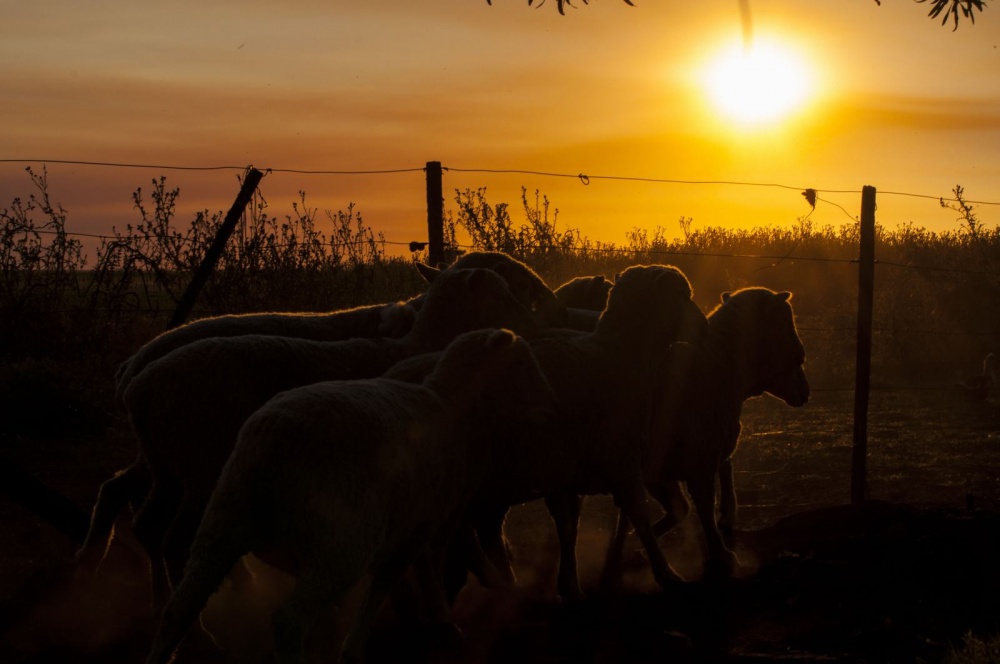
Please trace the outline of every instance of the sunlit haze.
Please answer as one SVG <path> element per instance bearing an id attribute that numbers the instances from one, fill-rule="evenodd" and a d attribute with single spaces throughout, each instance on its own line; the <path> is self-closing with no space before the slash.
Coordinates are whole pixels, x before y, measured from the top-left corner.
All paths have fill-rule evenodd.
<path id="1" fill-rule="evenodd" d="M 772 41 L 757 41 L 745 46 L 735 44 L 719 53 L 709 64 L 705 76 L 707 90 L 718 110 L 731 120 L 748 125 L 780 121 L 788 114 L 799 110 L 811 92 L 813 82 L 803 60 L 803 55 Z"/>
<path id="2" fill-rule="evenodd" d="M 429 161 L 443 162 L 446 211 L 455 212 L 454 190 L 485 187 L 491 203 L 508 202 L 519 222 L 521 186 L 548 196 L 561 228 L 576 228 L 592 239 L 622 244 L 633 226 L 679 234 L 678 218 L 693 218 L 693 228 L 793 224 L 810 210 L 796 189 L 810 187 L 824 192 L 811 220 L 819 225 L 853 223 L 865 184 L 879 188 L 878 221 L 890 229 L 909 222 L 935 230 L 955 229 L 957 216 L 937 203 L 960 183 L 971 201 L 1000 201 L 1000 17 L 989 12 L 953 31 L 926 17 L 926 7 L 912 2 L 777 0 L 752 2 L 752 41 L 745 51 L 738 3 L 637 0 L 633 8 L 618 0 L 578 4 L 559 17 L 553 2 L 529 8 L 524 0 L 383 0 L 362 3 L 343 0 L 232 3 L 208 0 L 148 4 L 109 0 L 99 5 L 55 0 L 8 4 L 0 30 L 0 70 L 4 83 L 0 159 L 69 160 L 186 166 L 247 166 L 337 173 L 270 172 L 261 188 L 275 216 L 289 215 L 301 189 L 314 208 L 338 210 L 353 202 L 369 226 L 399 244 L 426 237 L 425 180 L 419 169 L 389 174 L 342 174 L 348 172 L 421 168 Z M 130 194 L 162 174 L 181 191 L 176 220 L 185 224 L 200 210 L 227 210 L 238 189 L 236 170 L 190 171 L 48 164 L 50 194 L 67 209 L 69 229 L 101 235 L 138 219 Z M 0 207 L 32 192 L 24 163 L 0 163 Z M 1000 206 L 981 206 L 982 223 L 1000 224 Z"/>

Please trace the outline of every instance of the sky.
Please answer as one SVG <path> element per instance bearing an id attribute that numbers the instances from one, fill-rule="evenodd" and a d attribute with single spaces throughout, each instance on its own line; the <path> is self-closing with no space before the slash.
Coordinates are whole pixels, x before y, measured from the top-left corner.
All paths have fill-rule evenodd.
<path id="1" fill-rule="evenodd" d="M 622 244 L 629 229 L 662 227 L 677 236 L 681 217 L 691 218 L 693 228 L 791 225 L 810 210 L 797 190 L 808 187 L 822 191 L 812 222 L 838 226 L 858 216 L 863 185 L 879 189 L 877 222 L 891 229 L 907 222 L 933 230 L 957 229 L 956 213 L 938 205 L 960 183 L 970 201 L 1000 202 L 1000 11 L 992 2 L 975 22 L 954 30 L 926 17 L 927 6 L 905 0 L 750 0 L 753 44 L 778 43 L 806 75 L 809 90 L 803 102 L 775 121 L 751 125 L 724 116 L 705 92 L 706 68 L 717 54 L 744 42 L 737 0 L 692 3 L 679 0 L 594 0 L 558 16 L 554 0 L 533 8 L 520 0 L 299 0 L 179 0 L 169 3 L 58 0 L 30 3 L 5 0 L 0 33 L 0 160 L 31 160 L 36 171 L 46 159 L 179 166 L 247 165 L 271 170 L 261 185 L 270 213 L 284 218 L 301 191 L 319 212 L 355 205 L 369 227 L 398 243 L 426 239 L 425 179 L 419 170 L 390 174 L 346 175 L 287 173 L 278 169 L 341 171 L 419 169 L 431 160 L 443 163 L 445 209 L 455 211 L 454 190 L 486 187 L 488 200 L 518 208 L 522 186 L 547 196 L 562 228 L 577 228 L 590 239 Z M 103 234 L 139 219 L 130 194 L 162 175 L 179 191 L 177 219 L 186 225 L 198 210 L 227 210 L 239 189 L 236 170 L 200 171 L 98 167 L 47 163 L 50 196 L 67 210 L 69 231 Z M 23 162 L 0 162 L 0 209 L 33 191 Z M 1000 205 L 979 205 L 980 221 L 1000 225 Z M 592 176 L 586 185 L 577 177 L 493 172 L 507 170 Z M 648 180 L 774 184 L 783 186 L 688 184 Z"/>

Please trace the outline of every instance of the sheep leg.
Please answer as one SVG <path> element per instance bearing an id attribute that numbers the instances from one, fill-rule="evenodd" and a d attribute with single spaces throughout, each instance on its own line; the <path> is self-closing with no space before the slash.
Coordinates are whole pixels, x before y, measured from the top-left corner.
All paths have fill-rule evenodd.
<path id="1" fill-rule="evenodd" d="M 507 541 L 500 530 L 499 545 L 494 544 L 494 556 L 500 559 L 499 566 L 494 563 L 484 550 L 475 532 L 470 531 L 469 552 L 469 568 L 485 588 L 509 588 L 514 586 L 516 582 L 513 570 L 510 564 Z"/>
<path id="2" fill-rule="evenodd" d="M 706 564 L 706 574 L 713 574 L 720 572 L 731 573 L 739 568 L 739 562 L 736 556 L 725 544 L 716 522 L 715 513 L 716 483 L 717 472 L 689 478 L 687 486 L 703 529 L 708 551 L 708 560 Z"/>
<path id="3" fill-rule="evenodd" d="M 614 492 L 613 497 L 620 510 L 633 525 L 635 531 L 646 551 L 655 580 L 663 589 L 667 589 L 670 584 L 683 581 L 681 577 L 670 567 L 653 533 L 648 517 L 645 492 L 639 484 L 632 488 Z"/>
<path id="4" fill-rule="evenodd" d="M 678 481 L 665 481 L 649 487 L 650 494 L 661 506 L 665 510 L 665 515 L 651 526 L 654 534 L 658 539 L 688 517 L 690 506 L 682 491 Z"/>
<path id="5" fill-rule="evenodd" d="M 453 603 L 466 583 L 469 571 L 473 571 L 475 561 L 472 549 L 474 545 L 475 536 L 470 525 L 459 529 L 446 547 L 442 579 L 448 603 Z"/>
<path id="6" fill-rule="evenodd" d="M 150 478 L 148 469 L 143 459 L 139 458 L 132 465 L 117 473 L 101 485 L 92 513 L 90 525 L 84 543 L 76 553 L 76 559 L 81 565 L 95 570 L 107 554 L 107 550 L 110 545 L 113 528 L 119 514 L 127 502 L 136 503 L 146 495 L 150 488 Z"/>
<path id="7" fill-rule="evenodd" d="M 655 538 L 659 538 L 688 517 L 690 507 L 678 481 L 665 481 L 648 487 L 649 493 L 661 506 L 665 512 L 663 517 L 650 526 Z M 615 535 L 609 545 L 601 578 L 601 587 L 603 592 L 611 592 L 621 584 L 621 564 L 624 547 L 630 528 L 630 522 L 619 509 L 617 525 Z"/>
<path id="8" fill-rule="evenodd" d="M 615 533 L 608 546 L 599 582 L 599 587 L 602 593 L 609 594 L 619 589 L 621 585 L 621 566 L 623 550 L 630 528 L 630 522 L 619 508 L 617 516 Z"/>
<path id="9" fill-rule="evenodd" d="M 734 532 L 737 520 L 738 504 L 734 484 L 733 468 L 731 458 L 727 458 L 720 467 L 718 475 L 720 486 L 720 512 L 718 524 L 725 542 L 731 549 L 734 541 Z"/>
<path id="10" fill-rule="evenodd" d="M 164 608 L 155 636 L 151 644 L 146 664 L 164 664 L 172 659 L 172 655 L 180 644 L 192 623 L 198 618 L 208 599 L 217 587 L 220 576 L 210 563 L 195 566 L 189 570 Z"/>
<path id="11" fill-rule="evenodd" d="M 339 605 L 351 584 L 345 580 L 349 577 L 339 569 L 336 579 L 323 571 L 311 570 L 300 575 L 292 592 L 284 603 L 276 609 L 272 615 L 272 626 L 274 638 L 275 659 L 278 664 L 300 664 L 306 661 L 306 648 L 307 638 L 313 627 L 326 608 L 333 603 Z"/>
<path id="12" fill-rule="evenodd" d="M 578 600 L 584 598 L 579 582 L 576 553 L 576 545 L 581 503 L 580 497 L 571 493 L 546 496 L 545 501 L 551 515 L 555 521 L 560 548 L 557 588 L 560 597 L 566 600 Z"/>
<path id="13" fill-rule="evenodd" d="M 353 624 L 342 646 L 341 661 L 347 664 L 360 664 L 364 659 L 364 651 L 376 619 L 378 610 L 389 593 L 395 587 L 402 577 L 409 561 L 408 550 L 397 552 L 375 569 L 372 579 Z M 424 585 L 420 583 L 420 594 L 423 595 Z"/>
<path id="14" fill-rule="evenodd" d="M 451 541 L 445 546 L 443 575 L 443 582 L 449 604 L 453 603 L 466 583 L 470 571 L 476 576 L 483 587 L 490 588 L 506 588 L 514 585 L 512 573 L 504 551 L 503 557 L 507 567 L 502 570 L 497 568 L 485 553 L 472 525 L 466 524 L 457 529 Z M 503 545 L 501 536 L 501 551 Z"/>
<path id="15" fill-rule="evenodd" d="M 170 585 L 165 563 L 163 548 L 165 534 L 176 512 L 181 490 L 178 482 L 161 480 L 154 482 L 142 506 L 136 514 L 133 521 L 133 533 L 149 557 L 150 565 L 152 601 L 152 609 L 154 617 L 160 613 L 170 595 Z"/>
<path id="16" fill-rule="evenodd" d="M 421 548 L 413 560 L 413 569 L 424 604 L 423 614 L 431 631 L 431 636 L 437 641 L 444 642 L 453 641 L 462 637 L 462 632 L 451 620 L 449 599 L 446 595 L 441 576 L 441 565 L 444 552 L 439 548 L 432 550 L 426 546 Z"/>
<path id="17" fill-rule="evenodd" d="M 194 538 L 208 502 L 208 497 L 193 497 L 186 492 L 176 514 L 165 535 L 163 543 L 163 554 L 169 581 L 172 588 L 176 586 L 182 576 L 185 564 L 188 558 L 191 544 Z"/>
<path id="18" fill-rule="evenodd" d="M 478 540 L 478 548 L 485 556 L 486 560 L 499 575 L 499 582 L 489 583 L 483 578 L 490 569 L 486 567 L 480 581 L 489 587 L 510 587 L 516 584 L 516 577 L 511 564 L 508 543 L 504 535 L 503 528 L 508 509 L 506 505 L 499 505 L 481 508 L 475 529 Z"/>

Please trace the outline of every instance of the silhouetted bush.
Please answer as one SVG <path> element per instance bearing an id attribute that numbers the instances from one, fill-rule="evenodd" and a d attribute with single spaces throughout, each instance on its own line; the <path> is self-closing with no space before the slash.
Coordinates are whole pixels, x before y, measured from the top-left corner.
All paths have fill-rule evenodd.
<path id="1" fill-rule="evenodd" d="M 517 217 L 506 202 L 490 202 L 485 188 L 455 191 L 455 210 L 446 214 L 446 255 L 452 257 L 468 249 L 503 251 L 531 265 L 553 286 L 579 275 L 614 275 L 632 264 L 667 263 L 681 268 L 693 283 L 696 301 L 706 312 L 717 304 L 721 293 L 752 285 L 793 292 L 798 322 L 809 358 L 807 368 L 816 386 L 853 387 L 856 331 L 858 224 L 819 226 L 805 216 L 791 226 L 762 226 L 746 229 L 696 226 L 691 218 L 680 218 L 679 235 L 662 226 L 630 229 L 622 244 L 595 242 L 575 228 L 558 225 L 559 212 L 544 195 L 523 188 Z M 165 178 L 154 179 L 148 192 L 139 187 L 132 196 L 139 219 L 100 243 L 89 268 L 79 243 L 66 229 L 66 212 L 49 198 L 46 176 L 27 169 L 35 192 L 0 212 L 0 352 L 6 360 L 52 357 L 82 363 L 98 377 L 163 328 L 222 222 L 222 212 L 199 211 L 187 225 L 175 217 L 179 189 L 168 187 Z M 934 232 L 908 223 L 891 230 L 877 226 L 873 383 L 947 384 L 977 370 L 985 353 L 996 349 L 1000 328 L 1000 228 L 988 228 L 956 186 L 954 200 L 940 203 L 958 213 L 956 231 Z M 384 237 L 367 226 L 354 205 L 322 216 L 301 191 L 291 213 L 282 218 L 271 214 L 266 200 L 257 193 L 201 295 L 194 316 L 267 310 L 322 311 L 409 297 L 425 287 L 408 259 L 386 256 Z"/>

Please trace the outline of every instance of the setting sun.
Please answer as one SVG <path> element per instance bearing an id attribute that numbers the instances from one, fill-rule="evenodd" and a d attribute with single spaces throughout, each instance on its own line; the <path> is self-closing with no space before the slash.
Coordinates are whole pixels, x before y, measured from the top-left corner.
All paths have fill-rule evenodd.
<path id="1" fill-rule="evenodd" d="M 704 83 L 711 99 L 718 111 L 728 119 L 746 125 L 777 121 L 798 109 L 808 98 L 811 91 L 810 79 L 802 55 L 787 47 L 772 41 L 758 41 L 747 48 L 736 45 L 723 51 L 710 61 L 705 73 Z"/>

